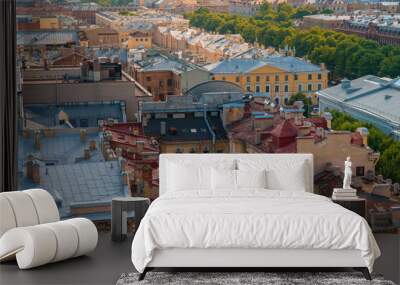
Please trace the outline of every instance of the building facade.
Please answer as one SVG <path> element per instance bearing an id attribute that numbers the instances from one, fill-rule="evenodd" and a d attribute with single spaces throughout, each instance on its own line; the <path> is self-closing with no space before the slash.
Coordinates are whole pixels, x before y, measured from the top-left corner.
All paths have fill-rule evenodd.
<path id="1" fill-rule="evenodd" d="M 154 100 L 165 100 L 166 96 L 171 95 L 181 95 L 195 85 L 209 79 L 209 72 L 206 70 L 194 64 L 188 63 L 173 57 L 157 53 L 148 53 L 143 60 L 136 61 L 129 66 L 131 76 L 153 95 Z"/>
<path id="2" fill-rule="evenodd" d="M 140 47 L 143 48 L 148 49 L 152 47 L 152 36 L 150 32 L 146 32 L 136 31 L 131 33 L 130 34 L 127 43 L 127 48 L 130 49 L 135 49 Z"/>
<path id="3" fill-rule="evenodd" d="M 236 59 L 224 60 L 219 63 L 206 66 L 214 80 L 225 80 L 240 85 L 245 93 L 252 93 L 256 95 L 263 95 L 268 98 L 272 98 L 277 104 L 285 102 L 294 94 L 301 92 L 311 97 L 316 104 L 317 100 L 316 92 L 328 86 L 328 71 L 323 65 L 317 66 L 300 59 L 292 57 L 268 57 L 263 60 L 243 59 Z"/>

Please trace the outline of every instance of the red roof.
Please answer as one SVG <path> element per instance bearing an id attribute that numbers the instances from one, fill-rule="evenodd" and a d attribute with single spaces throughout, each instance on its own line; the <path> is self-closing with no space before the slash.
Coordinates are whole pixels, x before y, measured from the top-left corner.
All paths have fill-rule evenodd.
<path id="1" fill-rule="evenodd" d="M 285 138 L 296 137 L 297 135 L 297 130 L 289 120 L 284 120 L 276 126 L 272 131 L 271 134 L 276 137 L 281 138 Z"/>
<path id="2" fill-rule="evenodd" d="M 119 132 L 131 135 L 135 132 L 133 131 L 137 131 L 138 135 L 143 135 L 143 129 L 141 123 L 136 123 L 130 122 L 132 123 L 117 123 L 110 125 L 107 124 L 103 126 L 103 130 L 110 130 L 112 131 Z"/>
<path id="3" fill-rule="evenodd" d="M 327 120 L 323 117 L 315 117 L 311 118 L 307 118 L 304 120 L 310 122 L 316 127 L 320 127 L 326 129 L 327 129 Z"/>

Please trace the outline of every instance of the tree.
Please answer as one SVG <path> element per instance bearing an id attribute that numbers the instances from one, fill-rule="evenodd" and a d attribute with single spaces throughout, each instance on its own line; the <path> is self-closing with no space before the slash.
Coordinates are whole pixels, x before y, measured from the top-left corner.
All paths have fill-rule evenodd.
<path id="1" fill-rule="evenodd" d="M 314 49 L 311 53 L 309 57 L 310 60 L 315 63 L 322 63 L 320 62 L 326 63 L 328 69 L 330 70 L 334 68 L 334 66 L 336 58 L 336 48 L 327 46 L 324 45 Z"/>
<path id="2" fill-rule="evenodd" d="M 267 47 L 281 48 L 287 45 L 296 49 L 296 56 L 309 59 L 316 64 L 324 62 L 332 73 L 333 80 L 345 77 L 352 79 L 369 74 L 374 75 L 396 77 L 400 75 L 400 47 L 392 46 L 382 46 L 373 41 L 353 35 L 349 35 L 331 30 L 316 28 L 307 30 L 295 28 L 293 20 L 300 18 L 307 14 L 313 14 L 321 12 L 311 6 L 302 6 L 295 8 L 287 4 L 280 4 L 275 7 L 268 3 L 263 3 L 254 18 L 224 13 L 210 13 L 208 9 L 201 8 L 184 16 L 189 19 L 192 26 L 199 27 L 211 32 L 217 32 L 223 34 L 239 33 L 245 41 L 252 43 L 257 42 Z M 97 0 L 101 1 L 112 1 L 110 0 Z"/>
<path id="3" fill-rule="evenodd" d="M 389 56 L 382 60 L 380 69 L 379 74 L 381 76 L 388 76 L 394 78 L 399 77 L 400 75 L 400 55 L 396 55 L 398 56 Z"/>
<path id="4" fill-rule="evenodd" d="M 385 176 L 383 177 L 391 178 L 393 182 L 400 182 L 400 142 L 395 142 L 397 143 L 392 143 L 381 155 L 377 168 L 378 168 L 378 172 L 383 174 Z"/>

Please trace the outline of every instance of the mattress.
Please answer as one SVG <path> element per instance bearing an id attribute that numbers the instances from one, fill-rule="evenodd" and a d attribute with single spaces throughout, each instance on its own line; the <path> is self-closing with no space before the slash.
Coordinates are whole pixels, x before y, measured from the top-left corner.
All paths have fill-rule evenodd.
<path id="1" fill-rule="evenodd" d="M 367 267 L 372 271 L 374 260 L 381 254 L 367 222 L 360 216 L 334 203 L 328 198 L 307 192 L 258 189 L 247 189 L 238 191 L 209 195 L 195 191 L 187 191 L 166 193 L 154 201 L 141 222 L 132 244 L 132 261 L 136 269 L 140 272 L 152 261 L 155 251 L 174 248 L 185 249 L 241 249 L 310 249 L 359 250 Z"/>

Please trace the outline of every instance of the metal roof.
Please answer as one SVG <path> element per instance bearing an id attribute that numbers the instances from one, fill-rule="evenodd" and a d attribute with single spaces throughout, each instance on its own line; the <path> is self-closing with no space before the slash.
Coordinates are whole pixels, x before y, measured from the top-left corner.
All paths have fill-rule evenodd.
<path id="1" fill-rule="evenodd" d="M 72 30 L 48 30 L 44 31 L 17 31 L 17 45 L 64 45 L 68 43 L 75 43 L 75 44 L 79 42 L 78 33 Z"/>
<path id="2" fill-rule="evenodd" d="M 106 120 L 110 118 L 117 120 L 119 122 L 123 122 L 124 115 L 123 114 L 123 104 L 118 102 L 109 104 L 103 103 L 71 104 L 56 105 L 40 104 L 30 104 L 24 106 L 25 116 L 28 119 L 40 125 L 47 127 L 61 127 L 58 117 L 58 114 L 62 111 L 68 115 L 70 123 L 75 127 L 98 127 L 98 120 Z"/>
<path id="3" fill-rule="evenodd" d="M 400 125 L 400 78 L 389 80 L 370 75 L 367 75 L 351 81 L 349 86 L 346 88 L 341 84 L 322 90 L 318 92 L 319 96 L 348 106 L 354 108 L 364 111 L 371 114 L 374 114 Z"/>
<path id="4" fill-rule="evenodd" d="M 207 66 L 205 67 L 211 72 L 215 74 L 221 73 L 232 74 L 247 73 L 257 69 L 261 67 L 269 65 L 283 70 L 289 72 L 319 72 L 323 69 L 319 66 L 306 61 L 299 58 L 288 56 L 270 56 L 262 59 L 255 59 L 239 58 L 224 60 L 218 63 Z"/>
<path id="5" fill-rule="evenodd" d="M 165 141 L 181 141 L 212 140 L 212 135 L 203 116 L 197 117 L 192 115 L 186 114 L 185 118 L 173 118 L 170 116 L 167 118 L 162 118 L 158 119 L 152 118 L 148 121 L 147 126 L 144 127 L 144 131 L 146 135 L 159 137 Z M 222 119 L 218 116 L 214 117 L 207 115 L 207 119 L 212 129 L 216 136 L 216 139 L 226 139 L 227 135 L 222 123 Z M 161 135 L 161 122 L 166 122 L 166 135 Z"/>
<path id="6" fill-rule="evenodd" d="M 23 189 L 40 187 L 49 191 L 56 200 L 62 200 L 62 205 L 59 211 L 62 217 L 70 215 L 70 205 L 74 203 L 90 202 L 94 203 L 111 201 L 112 198 L 118 196 L 125 196 L 125 190 L 121 178 L 121 170 L 117 161 L 105 161 L 99 147 L 95 150 L 92 150 L 90 159 L 84 161 L 83 156 L 84 149 L 87 148 L 87 143 L 81 142 L 79 133 L 64 133 L 61 131 L 56 133 L 54 137 L 47 137 L 42 135 L 40 140 L 41 146 L 40 150 L 35 149 L 33 137 L 25 138 L 21 136 L 19 140 L 18 157 L 19 169 L 23 169 L 25 160 L 28 154 L 32 154 L 36 160 L 40 165 L 40 184 L 36 184 L 19 172 L 19 187 Z M 87 141 L 95 140 L 98 146 L 100 141 L 98 132 L 87 133 Z"/>

